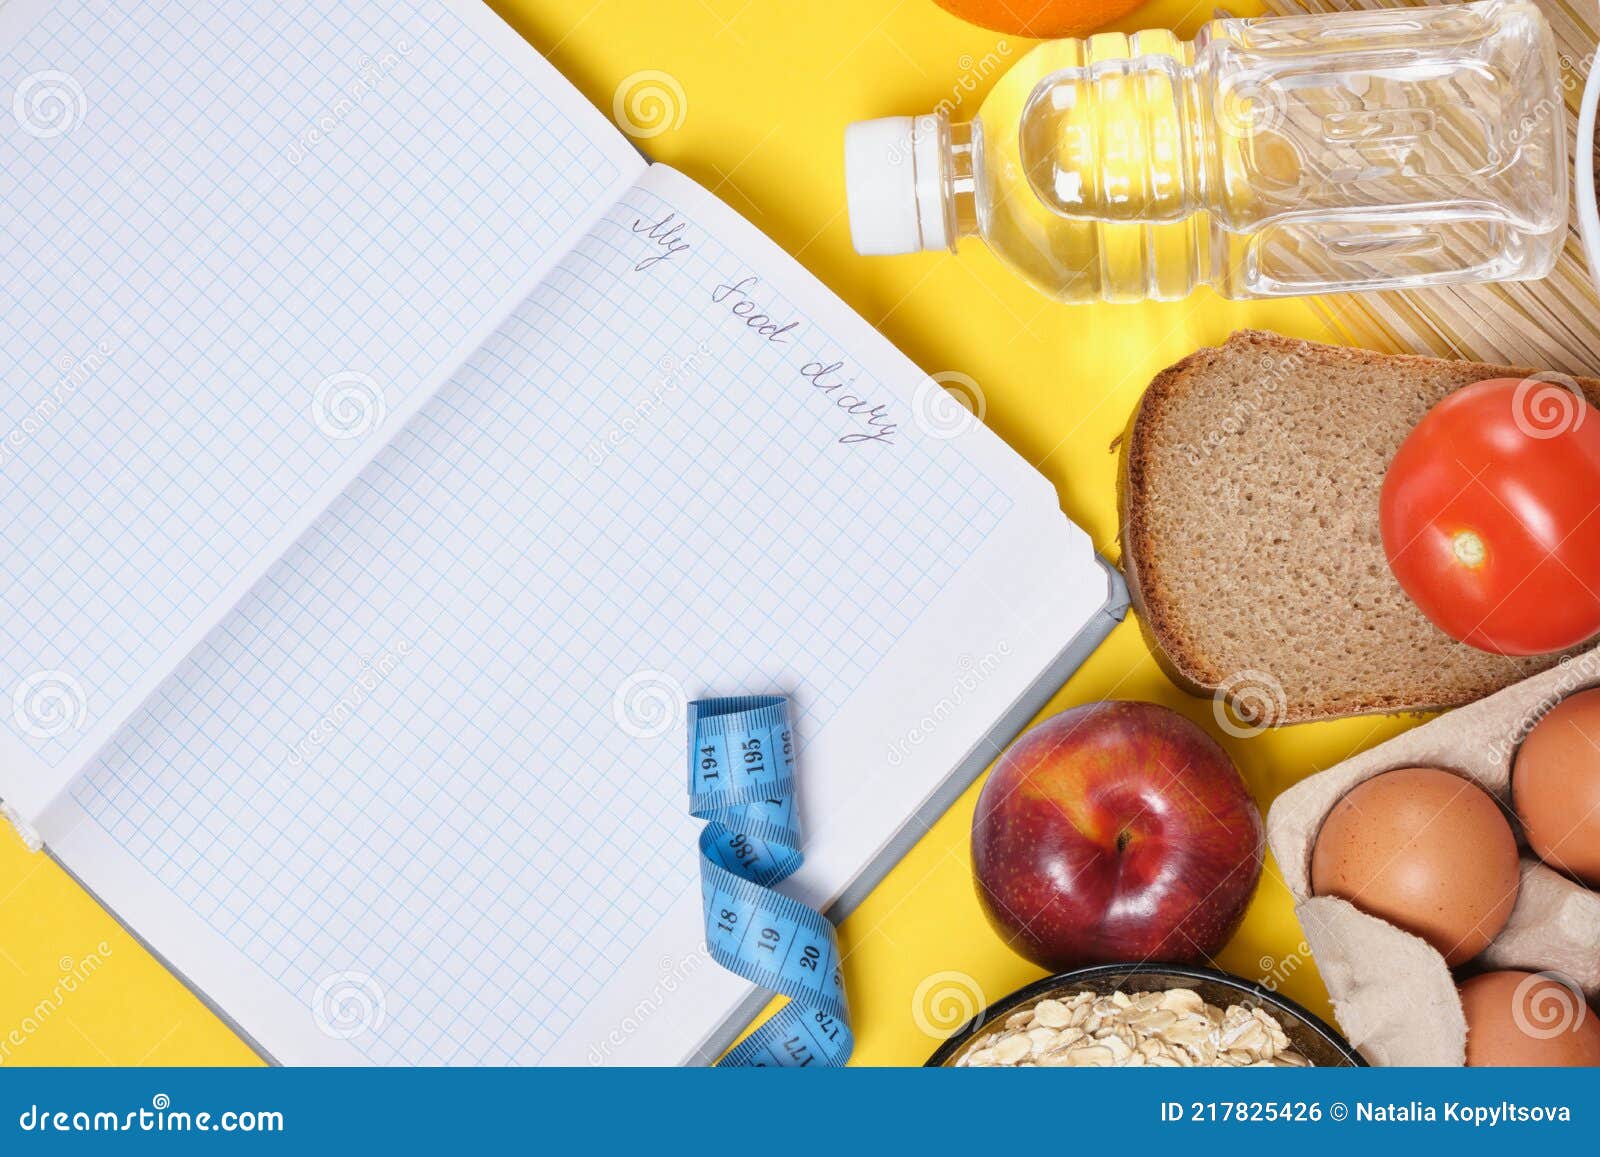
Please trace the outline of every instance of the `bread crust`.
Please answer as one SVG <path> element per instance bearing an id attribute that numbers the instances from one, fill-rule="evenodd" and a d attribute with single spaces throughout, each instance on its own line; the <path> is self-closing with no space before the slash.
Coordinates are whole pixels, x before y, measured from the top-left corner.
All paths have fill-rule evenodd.
<path id="1" fill-rule="evenodd" d="M 1175 629 L 1167 610 L 1169 604 L 1158 587 L 1146 596 L 1146 572 L 1140 561 L 1150 549 L 1148 520 L 1143 515 L 1147 460 L 1143 451 L 1151 427 L 1160 423 L 1162 407 L 1170 397 L 1176 383 L 1195 367 L 1212 363 L 1221 351 L 1216 347 L 1205 347 L 1158 373 L 1136 406 L 1124 436 L 1118 474 L 1118 500 L 1123 572 L 1131 604 L 1145 642 L 1171 681 L 1191 695 L 1209 697 L 1215 694 L 1216 681 L 1209 684 L 1186 664 L 1188 652 L 1181 647 L 1182 634 Z"/>
<path id="2" fill-rule="evenodd" d="M 1539 372 L 1525 368 L 1458 362 L 1418 355 L 1390 355 L 1362 349 L 1324 345 L 1256 329 L 1235 332 L 1223 346 L 1202 348 L 1158 373 L 1135 408 L 1122 443 L 1118 477 L 1119 520 L 1123 550 L 1122 562 L 1133 609 L 1153 654 L 1173 682 L 1191 695 L 1214 697 L 1230 673 L 1203 652 L 1185 626 L 1186 608 L 1164 584 L 1154 562 L 1161 548 L 1148 516 L 1154 497 L 1151 493 L 1152 448 L 1176 401 L 1205 386 L 1208 378 L 1240 353 L 1263 352 L 1296 357 L 1307 365 L 1380 367 L 1391 374 L 1414 366 L 1432 371 L 1443 366 L 1457 372 L 1472 370 L 1473 381 L 1499 377 L 1529 377 Z M 1423 692 L 1384 691 L 1344 692 L 1344 702 L 1315 701 L 1289 696 L 1277 723 L 1301 722 L 1363 714 L 1432 711 L 1462 705 L 1558 661 L 1561 656 L 1554 655 L 1507 670 L 1504 680 L 1488 681 L 1455 697 L 1439 701 Z M 1600 380 L 1577 380 L 1590 401 L 1600 406 Z M 1410 640 L 1393 640 L 1389 645 L 1403 648 Z M 1236 517 L 1232 512 L 1221 512 L 1218 517 Z M 1463 646 L 1463 653 L 1479 654 Z"/>

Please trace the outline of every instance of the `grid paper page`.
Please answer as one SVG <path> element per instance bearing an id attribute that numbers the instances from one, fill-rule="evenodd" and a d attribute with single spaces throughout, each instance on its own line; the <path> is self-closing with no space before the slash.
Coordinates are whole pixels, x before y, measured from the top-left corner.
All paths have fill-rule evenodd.
<path id="1" fill-rule="evenodd" d="M 627 194 L 458 376 L 420 412 L 73 789 L 75 806 L 303 1009 L 305 1030 L 338 1031 L 372 1063 L 538 1062 L 698 876 L 684 781 L 683 697 L 776 689 L 792 696 L 801 746 L 830 720 L 1005 516 L 1012 502 L 958 447 L 903 424 L 893 443 L 846 443 L 853 416 L 798 375 L 799 364 L 829 347 L 799 303 L 772 296 L 770 314 L 800 322 L 794 345 L 775 344 L 707 290 L 749 269 L 684 209 L 641 187 Z M 673 214 L 693 247 L 638 270 L 661 246 L 636 228 Z M 863 374 L 853 388 L 903 413 L 905 398 Z M 328 1021 L 334 993 L 364 1011 L 354 1031 Z M 808 815 L 808 841 L 828 821 Z"/>
<path id="2" fill-rule="evenodd" d="M 52 6 L 0 59 L 0 201 L 8 213 L 0 261 L 0 461 L 6 546 L 0 561 L 0 726 L 48 767 L 62 764 L 97 723 L 109 727 L 139 680 L 171 668 L 187 641 L 180 638 L 239 578 L 260 575 L 272 544 L 346 462 L 369 457 L 398 416 L 456 367 L 528 287 L 530 271 L 598 210 L 623 172 L 613 161 L 624 146 L 591 144 L 545 91 L 446 5 L 380 0 L 203 4 L 187 0 L 73 0 Z"/>

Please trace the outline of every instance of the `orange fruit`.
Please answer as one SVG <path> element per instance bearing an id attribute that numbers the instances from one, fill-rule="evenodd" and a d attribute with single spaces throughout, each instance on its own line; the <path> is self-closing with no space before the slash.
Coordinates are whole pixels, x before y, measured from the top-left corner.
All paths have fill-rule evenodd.
<path id="1" fill-rule="evenodd" d="M 1138 8 L 1145 0 L 934 0 L 940 7 L 974 24 L 997 31 L 1032 38 L 1048 39 L 1084 36 Z"/>

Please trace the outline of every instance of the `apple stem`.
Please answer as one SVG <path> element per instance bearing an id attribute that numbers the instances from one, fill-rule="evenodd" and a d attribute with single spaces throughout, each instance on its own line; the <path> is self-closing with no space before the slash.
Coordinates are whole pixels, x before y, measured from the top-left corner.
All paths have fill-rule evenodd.
<path id="1" fill-rule="evenodd" d="M 1126 850 L 1132 838 L 1132 833 L 1125 829 L 1119 832 L 1116 841 L 1116 849 L 1119 854 Z"/>

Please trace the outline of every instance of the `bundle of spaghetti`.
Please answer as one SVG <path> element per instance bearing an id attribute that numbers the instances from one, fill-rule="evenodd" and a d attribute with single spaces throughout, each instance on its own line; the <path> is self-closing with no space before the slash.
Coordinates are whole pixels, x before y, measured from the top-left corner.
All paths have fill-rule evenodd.
<path id="1" fill-rule="evenodd" d="M 1564 249 L 1552 274 L 1545 280 L 1436 288 L 1412 291 L 1345 294 L 1318 298 L 1315 304 L 1331 325 L 1352 344 L 1398 352 L 1411 352 L 1554 370 L 1577 375 L 1600 371 L 1600 293 L 1588 267 L 1579 235 L 1575 199 Z M 1600 35 L 1600 9 L 1590 0 L 1534 0 L 1549 20 L 1557 38 L 1570 145 L 1595 150 L 1600 161 L 1600 142 L 1576 140 L 1579 103 Z M 1279 15 L 1415 7 L 1409 0 L 1264 0 L 1270 13 Z"/>

